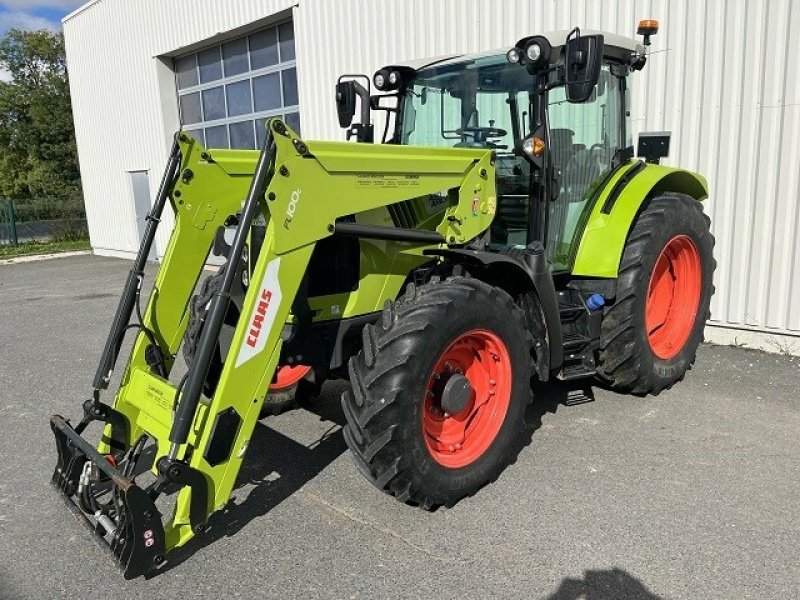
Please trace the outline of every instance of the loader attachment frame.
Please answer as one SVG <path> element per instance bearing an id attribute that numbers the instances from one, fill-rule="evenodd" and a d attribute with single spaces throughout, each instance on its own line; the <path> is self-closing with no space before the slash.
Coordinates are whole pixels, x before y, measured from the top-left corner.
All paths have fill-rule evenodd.
<path id="1" fill-rule="evenodd" d="M 84 417 L 75 428 L 59 414 L 50 418 L 59 456 L 52 483 L 112 549 L 127 577 L 136 577 L 164 564 L 172 551 L 206 529 L 209 515 L 227 505 L 256 424 L 262 403 L 279 362 L 285 326 L 293 324 L 292 310 L 317 241 L 332 235 L 344 235 L 400 241 L 416 252 L 467 242 L 487 230 L 495 213 L 494 156 L 490 150 L 379 146 L 326 142 L 304 142 L 278 118 L 267 122 L 267 133 L 261 152 L 206 150 L 186 134 L 178 133 L 141 247 L 124 290 L 95 378 L 92 398 L 84 404 Z M 168 380 L 188 322 L 188 306 L 217 233 L 233 214 L 238 222 L 228 259 L 235 266 L 247 250 L 247 240 L 254 218 L 264 216 L 267 234 L 254 262 L 235 331 L 212 398 L 203 396 L 203 385 L 227 309 L 236 268 L 226 269 L 222 285 L 210 302 L 194 361 L 179 384 Z M 418 231 L 352 225 L 352 215 L 446 190 L 449 203 L 434 231 L 422 234 Z M 166 200 L 170 199 L 176 222 L 145 311 L 138 310 L 144 268 Z M 113 404 L 101 403 L 101 392 L 108 387 L 123 335 L 132 328 L 139 329 Z M 153 484 L 140 486 L 142 448 L 151 443 Z M 107 424 L 96 448 L 81 436 L 87 425 L 96 419 Z M 175 494 L 173 513 L 162 522 L 155 500 Z M 104 504 L 93 498 L 94 485 L 112 498 Z M 138 322 L 130 323 L 135 308 Z"/>

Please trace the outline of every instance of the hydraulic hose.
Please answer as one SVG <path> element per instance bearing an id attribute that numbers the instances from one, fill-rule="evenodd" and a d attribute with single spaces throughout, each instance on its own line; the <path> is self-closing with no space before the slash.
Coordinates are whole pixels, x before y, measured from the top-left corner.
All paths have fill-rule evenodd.
<path id="1" fill-rule="evenodd" d="M 122 333 L 128 325 L 135 306 L 137 296 L 143 276 L 145 265 L 154 241 L 157 228 L 172 186 L 180 166 L 180 149 L 176 138 L 173 144 L 155 202 L 147 218 L 147 225 L 136 257 L 127 278 L 104 348 L 92 385 L 96 391 L 107 388 L 116 362 L 123 337 Z"/>

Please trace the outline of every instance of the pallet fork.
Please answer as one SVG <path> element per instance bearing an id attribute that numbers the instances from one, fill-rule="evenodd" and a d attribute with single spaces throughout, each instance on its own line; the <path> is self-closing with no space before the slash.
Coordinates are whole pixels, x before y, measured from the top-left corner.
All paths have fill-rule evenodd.
<path id="1" fill-rule="evenodd" d="M 59 457 L 52 481 L 67 503 L 112 550 L 127 579 L 143 575 L 166 564 L 170 552 L 206 529 L 209 515 L 223 508 L 229 499 L 280 356 L 283 331 L 292 324 L 291 310 L 317 241 L 336 234 L 407 242 L 415 246 L 442 247 L 448 242 L 464 243 L 488 227 L 494 213 L 477 207 L 494 206 L 494 159 L 490 150 L 435 150 L 420 148 L 303 141 L 279 119 L 270 120 L 261 152 L 205 150 L 189 136 L 178 132 L 139 250 L 129 274 L 94 378 L 92 398 L 83 404 L 84 416 L 76 426 L 58 414 L 50 417 Z M 220 291 L 211 300 L 195 358 L 183 380 L 175 386 L 168 379 L 187 324 L 187 307 L 217 232 L 233 214 L 238 222 L 228 258 L 235 265 L 246 253 L 252 223 L 262 214 L 267 222 L 266 238 L 252 266 L 250 281 L 228 355 L 212 398 L 203 397 L 203 386 L 229 302 L 236 269 L 227 269 Z M 443 190 L 454 190 L 457 195 L 435 232 L 358 224 L 344 217 Z M 146 262 L 168 199 L 175 211 L 175 227 L 144 313 L 138 307 Z M 124 337 L 129 329 L 139 330 L 113 404 L 102 403 L 101 394 L 108 388 Z M 150 469 L 156 481 L 144 487 L 137 484 L 144 447 L 153 440 L 156 452 Z M 96 448 L 81 435 L 92 421 L 104 423 L 104 434 Z M 156 500 L 177 493 L 173 514 L 163 522 Z"/>

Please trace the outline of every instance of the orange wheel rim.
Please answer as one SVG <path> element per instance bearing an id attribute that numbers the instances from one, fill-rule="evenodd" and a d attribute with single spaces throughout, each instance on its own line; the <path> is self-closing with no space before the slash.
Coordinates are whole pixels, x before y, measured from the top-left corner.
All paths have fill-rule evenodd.
<path id="1" fill-rule="evenodd" d="M 304 378 L 310 371 L 312 367 L 305 365 L 285 365 L 279 367 L 274 381 L 269 386 L 269 391 L 278 391 L 292 386 Z"/>
<path id="2" fill-rule="evenodd" d="M 459 468 L 469 465 L 483 456 L 496 438 L 502 426 L 510 404 L 511 393 L 512 371 L 509 353 L 505 345 L 497 335 L 487 330 L 477 329 L 462 334 L 449 344 L 436 363 L 426 386 L 422 420 L 424 438 L 427 449 L 436 462 L 448 468 Z M 446 413 L 441 405 L 442 389 L 448 378 L 455 374 L 462 375 L 468 379 L 471 388 L 469 400 L 464 408 L 455 414 Z"/>
<path id="3" fill-rule="evenodd" d="M 690 336 L 696 321 L 702 286 L 702 267 L 699 253 L 695 244 L 688 236 L 680 235 L 671 239 L 666 245 L 659 256 L 650 279 L 645 312 L 645 324 L 650 348 L 657 357 L 666 360 L 673 358 L 682 350 Z"/>

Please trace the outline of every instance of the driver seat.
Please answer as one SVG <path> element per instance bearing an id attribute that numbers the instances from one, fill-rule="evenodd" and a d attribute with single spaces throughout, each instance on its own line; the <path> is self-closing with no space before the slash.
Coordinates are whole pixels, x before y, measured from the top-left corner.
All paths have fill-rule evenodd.
<path id="1" fill-rule="evenodd" d="M 574 143 L 575 132 L 567 128 L 555 128 L 550 130 L 550 137 L 551 149 L 554 165 L 559 168 L 562 172 L 565 171 L 571 160 L 578 151 L 580 147 Z"/>

